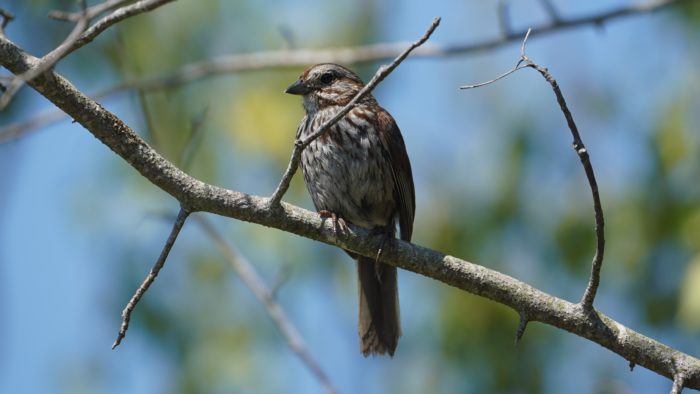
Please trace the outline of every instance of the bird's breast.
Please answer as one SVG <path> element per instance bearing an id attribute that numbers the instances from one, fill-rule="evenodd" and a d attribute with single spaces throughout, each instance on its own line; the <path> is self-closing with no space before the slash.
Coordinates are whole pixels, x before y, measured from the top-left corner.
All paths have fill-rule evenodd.
<path id="1" fill-rule="evenodd" d="M 374 126 L 375 115 L 367 111 L 360 111 L 357 107 L 309 145 L 302 154 L 302 169 L 307 188 L 317 209 L 332 211 L 354 224 L 369 228 L 388 224 L 395 213 L 394 189 L 390 163 L 380 141 L 378 132 Z M 326 110 L 318 112 L 313 118 L 309 118 L 302 127 L 301 134 L 307 137 L 338 112 Z"/>

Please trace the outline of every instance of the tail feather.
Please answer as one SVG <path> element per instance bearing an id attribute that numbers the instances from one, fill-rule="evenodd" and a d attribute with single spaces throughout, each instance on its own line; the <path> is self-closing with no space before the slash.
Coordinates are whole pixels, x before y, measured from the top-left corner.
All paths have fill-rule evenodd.
<path id="1" fill-rule="evenodd" d="M 359 316 L 358 327 L 360 342 L 360 349 L 365 357 L 371 354 L 388 354 L 393 357 L 401 332 L 400 326 L 397 278 L 397 271 L 396 267 L 376 262 L 370 258 L 359 256 L 358 261 Z M 379 268 L 374 266 L 380 264 Z"/>

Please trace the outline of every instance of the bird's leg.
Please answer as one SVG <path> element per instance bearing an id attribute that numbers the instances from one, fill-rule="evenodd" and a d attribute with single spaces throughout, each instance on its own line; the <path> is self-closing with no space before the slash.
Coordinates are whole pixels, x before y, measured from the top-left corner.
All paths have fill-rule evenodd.
<path id="1" fill-rule="evenodd" d="M 348 227 L 344 219 L 340 217 L 335 213 L 328 210 L 321 210 L 317 212 L 321 218 L 324 219 L 331 218 L 333 225 L 333 233 L 337 238 L 337 229 L 340 228 L 340 233 L 345 233 Z"/>
<path id="2" fill-rule="evenodd" d="M 373 233 L 378 233 L 381 235 L 380 246 L 377 252 L 375 260 L 375 274 L 378 281 L 381 282 L 381 272 L 382 264 L 379 260 L 383 251 L 390 247 L 391 247 L 393 240 L 395 239 L 392 227 L 387 226 L 385 227 L 380 227 L 373 229 Z"/>

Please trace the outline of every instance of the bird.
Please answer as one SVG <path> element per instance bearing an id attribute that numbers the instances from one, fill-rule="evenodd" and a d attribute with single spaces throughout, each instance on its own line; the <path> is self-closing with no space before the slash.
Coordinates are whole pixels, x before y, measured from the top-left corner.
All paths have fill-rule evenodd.
<path id="1" fill-rule="evenodd" d="M 373 234 L 382 236 L 382 247 L 375 258 L 362 256 L 346 251 L 352 257 L 357 260 L 358 282 L 358 332 L 361 352 L 364 356 L 389 354 L 393 358 L 401 332 L 397 277 L 397 267 L 379 262 L 379 253 L 394 242 L 398 223 L 401 240 L 411 241 L 415 212 L 415 192 L 411 166 L 403 138 L 395 120 L 370 93 L 356 102 L 351 110 L 329 129 L 314 140 L 303 150 L 300 163 L 306 187 L 317 211 L 324 218 L 333 218 L 334 230 L 339 222 L 341 230 L 349 224 L 365 228 Z M 305 115 L 298 126 L 296 139 L 305 138 L 343 109 L 364 86 L 362 79 L 348 68 L 332 63 L 322 63 L 308 67 L 284 92 L 301 96 Z"/>

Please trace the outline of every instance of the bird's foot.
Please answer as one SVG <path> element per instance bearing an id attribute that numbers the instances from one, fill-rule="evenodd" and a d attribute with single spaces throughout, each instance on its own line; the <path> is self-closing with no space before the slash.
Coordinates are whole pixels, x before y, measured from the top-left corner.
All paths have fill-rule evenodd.
<path id="1" fill-rule="evenodd" d="M 384 264 L 379 261 L 382 254 L 387 248 L 391 247 L 392 243 L 395 238 L 393 232 L 383 228 L 378 230 L 381 236 L 380 245 L 375 260 L 375 275 L 378 281 L 381 282 L 382 264 Z M 377 231 L 376 229 L 372 232 Z"/>
<path id="2" fill-rule="evenodd" d="M 332 222 L 333 226 L 333 231 L 335 238 L 337 236 L 339 228 L 342 235 L 348 230 L 348 226 L 343 218 L 338 216 L 336 213 L 326 210 L 321 210 L 317 212 L 322 219 L 326 219 L 330 218 Z"/>

